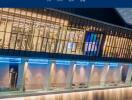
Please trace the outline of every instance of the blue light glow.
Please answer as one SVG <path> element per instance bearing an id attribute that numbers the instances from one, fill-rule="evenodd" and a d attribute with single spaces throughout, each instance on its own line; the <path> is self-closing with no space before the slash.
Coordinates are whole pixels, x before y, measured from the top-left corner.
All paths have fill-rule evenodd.
<path id="1" fill-rule="evenodd" d="M 108 65 L 113 66 L 118 66 L 118 64 L 116 63 L 111 63 Z"/>
<path id="2" fill-rule="evenodd" d="M 22 62 L 17 62 L 5 61 L 0 61 L 0 63 L 20 63 Z"/>
<path id="3" fill-rule="evenodd" d="M 119 67 L 118 64 L 119 63 L 111 63 L 109 64 L 110 68 L 115 68 Z"/>
<path id="4" fill-rule="evenodd" d="M 107 63 L 101 62 L 96 62 L 93 64 L 98 65 L 105 65 Z"/>
<path id="5" fill-rule="evenodd" d="M 78 61 L 77 60 L 76 65 L 88 65 L 90 63 L 88 62 L 83 62 L 85 61 L 80 62 L 82 61 Z"/>
<path id="6" fill-rule="evenodd" d="M 56 64 L 65 65 L 70 65 L 70 61 L 62 60 L 56 60 Z"/>
<path id="7" fill-rule="evenodd" d="M 101 62 L 97 62 L 93 63 L 95 65 L 95 67 L 104 68 L 106 64 L 107 63 Z"/>
<path id="8" fill-rule="evenodd" d="M 21 58 L 14 58 L 4 57 L 0 57 L 0 63 L 21 63 Z"/>
<path id="9" fill-rule="evenodd" d="M 28 62 L 30 64 L 48 64 L 48 60 L 44 59 L 29 59 Z"/>
<path id="10" fill-rule="evenodd" d="M 49 63 L 45 63 L 33 62 L 29 62 L 29 64 L 47 64 Z"/>

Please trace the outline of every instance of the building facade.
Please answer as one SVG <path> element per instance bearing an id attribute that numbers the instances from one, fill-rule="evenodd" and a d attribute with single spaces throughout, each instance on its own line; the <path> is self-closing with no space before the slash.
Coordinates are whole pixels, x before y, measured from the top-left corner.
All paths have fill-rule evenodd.
<path id="1" fill-rule="evenodd" d="M 125 86 L 131 86 L 132 82 L 132 30 L 118 26 L 75 15 L 61 11 L 53 9 L 30 9 L 0 8 L 0 66 L 0 92 L 17 91 L 23 92 L 32 91 L 37 91 L 41 90 L 48 91 L 72 90 L 76 89 L 103 88 Z"/>

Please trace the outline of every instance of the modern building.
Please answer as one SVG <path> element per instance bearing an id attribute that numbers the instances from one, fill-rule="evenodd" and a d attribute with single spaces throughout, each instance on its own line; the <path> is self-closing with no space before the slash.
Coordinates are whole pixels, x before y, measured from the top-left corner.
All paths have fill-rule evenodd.
<path id="1" fill-rule="evenodd" d="M 43 91 L 46 93 L 53 92 L 78 90 L 80 91 L 86 89 L 98 89 L 123 87 L 127 87 L 132 85 L 132 30 L 130 29 L 103 22 L 88 18 L 76 15 L 66 12 L 54 9 L 32 9 L 4 8 L 0 8 L 0 72 L 0 96 L 5 96 L 6 91 L 11 95 L 19 95 L 28 93 L 34 91 L 34 95 L 36 92 Z"/>

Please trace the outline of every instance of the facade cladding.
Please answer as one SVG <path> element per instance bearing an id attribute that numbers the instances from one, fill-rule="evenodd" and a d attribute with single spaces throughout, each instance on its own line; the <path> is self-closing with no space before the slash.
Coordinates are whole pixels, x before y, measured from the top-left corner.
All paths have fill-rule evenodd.
<path id="1" fill-rule="evenodd" d="M 0 92 L 7 91 L 19 91 L 38 90 L 38 89 L 50 91 L 53 90 L 57 91 L 67 89 L 95 88 L 99 88 L 125 86 L 130 86 L 132 83 L 132 63 L 131 65 L 132 57 L 132 31 L 129 29 L 89 19 L 74 15 L 57 10 L 53 9 L 22 9 L 4 8 L 0 8 L 0 44 L 1 52 L 7 51 L 5 57 L 4 54 L 1 54 L 0 61 Z M 34 57 L 20 56 L 20 53 L 24 51 L 31 53 L 31 55 L 40 54 L 44 55 L 46 53 L 54 55 L 60 54 L 65 56 L 69 55 L 69 59 L 64 59 L 53 58 L 43 57 L 45 58 Z M 119 61 L 123 59 L 124 62 L 112 62 L 111 60 L 103 61 L 97 61 L 93 58 L 99 59 L 100 58 L 109 58 L 119 60 Z M 74 56 L 78 55 L 82 58 L 87 58 L 86 60 L 70 59 L 70 55 Z M 10 53 L 14 53 L 12 55 L 16 53 L 19 55 L 15 56 L 10 56 Z M 93 60 L 88 60 L 91 56 Z"/>

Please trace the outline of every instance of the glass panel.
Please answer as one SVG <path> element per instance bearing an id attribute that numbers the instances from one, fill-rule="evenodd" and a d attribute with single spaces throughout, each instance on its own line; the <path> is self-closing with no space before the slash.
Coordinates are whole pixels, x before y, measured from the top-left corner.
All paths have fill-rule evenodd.
<path id="1" fill-rule="evenodd" d="M 7 88 L 11 87 L 10 86 L 9 78 L 10 80 L 9 75 L 9 63 L 1 63 L 0 66 L 1 73 L 0 74 L 0 89 Z"/>
<path id="2" fill-rule="evenodd" d="M 76 64 L 73 68 L 73 74 L 72 87 L 75 88 L 86 88 L 88 86 L 88 82 L 90 75 L 91 70 L 90 66 L 88 62 L 78 62 L 80 61 L 76 62 Z"/>
<path id="3" fill-rule="evenodd" d="M 6 21 L 0 21 L 0 47 L 4 46 L 3 45 L 4 39 L 5 30 L 6 26 Z"/>
<path id="4" fill-rule="evenodd" d="M 8 49 L 9 44 L 10 40 L 11 33 L 12 27 L 12 22 L 7 22 L 6 29 L 6 31 L 4 43 L 4 48 L 7 49 Z"/>
<path id="5" fill-rule="evenodd" d="M 121 76 L 121 80 L 124 84 L 126 81 L 127 75 L 128 73 L 129 65 L 127 64 L 123 64 L 121 65 L 122 67 Z"/>
<path id="6" fill-rule="evenodd" d="M 48 73 L 48 69 L 49 65 L 48 60 L 36 59 L 29 59 L 28 63 L 28 67 L 26 68 L 25 77 L 25 89 L 27 90 L 42 89 L 47 88 L 44 86 L 48 86 L 46 85 L 47 79 L 47 77 L 46 77 Z"/>
<path id="7" fill-rule="evenodd" d="M 106 84 L 110 86 L 116 86 L 120 84 L 119 81 L 120 83 L 120 77 L 121 79 L 120 74 L 120 66 L 116 63 L 110 63 L 109 66 L 109 68 L 106 79 Z"/>
<path id="8" fill-rule="evenodd" d="M 46 50 L 46 46 L 48 39 L 47 38 L 43 38 L 42 49 L 43 52 L 47 51 Z"/>
<path id="9" fill-rule="evenodd" d="M 72 67 L 70 61 L 56 60 L 56 63 L 52 63 L 50 74 L 51 74 L 50 77 L 51 90 L 52 89 L 63 88 L 63 89 L 67 87 L 68 78 L 68 74 L 70 70 L 70 67 Z"/>
<path id="10" fill-rule="evenodd" d="M 0 76 L 0 92 L 9 91 L 15 91 L 19 89 L 18 86 L 19 88 L 18 84 L 19 86 L 18 81 L 18 71 L 19 63 L 21 63 L 20 60 L 13 58 L 0 57 L 0 71 L 1 69 Z"/>
<path id="11" fill-rule="evenodd" d="M 100 86 L 101 83 L 102 73 L 105 66 L 105 63 L 98 62 L 94 62 L 96 63 L 93 63 L 91 67 L 92 67 L 90 76 L 90 80 L 89 83 L 90 87 L 99 86 Z"/>
<path id="12" fill-rule="evenodd" d="M 17 38 L 17 34 L 13 33 L 12 32 L 10 39 L 11 37 L 10 42 L 10 49 L 14 49 L 15 47 L 16 40 Z"/>

